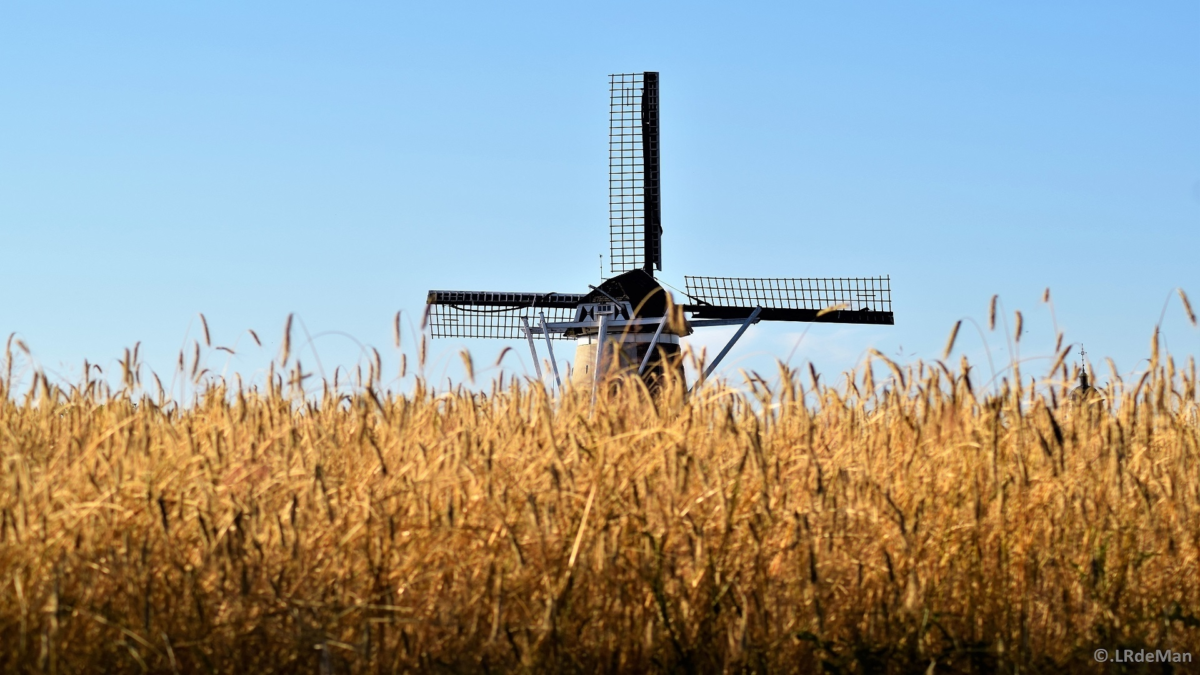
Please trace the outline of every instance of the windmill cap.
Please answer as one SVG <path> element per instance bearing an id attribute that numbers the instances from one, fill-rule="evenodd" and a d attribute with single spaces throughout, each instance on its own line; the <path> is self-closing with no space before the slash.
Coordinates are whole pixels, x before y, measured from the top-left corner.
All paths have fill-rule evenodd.
<path id="1" fill-rule="evenodd" d="M 608 301 L 606 294 L 615 299 L 630 302 L 637 318 L 665 316 L 667 305 L 667 295 L 662 286 L 651 276 L 641 269 L 636 269 L 605 280 L 599 287 L 586 295 L 583 301 L 587 303 Z"/>

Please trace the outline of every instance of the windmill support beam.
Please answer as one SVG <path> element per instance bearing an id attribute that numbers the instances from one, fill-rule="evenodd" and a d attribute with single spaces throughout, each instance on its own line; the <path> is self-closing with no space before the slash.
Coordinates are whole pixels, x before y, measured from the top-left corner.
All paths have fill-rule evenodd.
<path id="1" fill-rule="evenodd" d="M 601 379 L 604 361 L 605 349 L 609 319 L 608 314 L 601 314 L 599 318 L 599 326 L 594 375 L 592 397 L 592 403 L 594 406 L 596 395 L 596 389 Z"/>
<path id="2" fill-rule="evenodd" d="M 545 318 L 544 313 L 539 311 L 539 316 L 542 332 L 548 351 L 551 365 L 557 386 L 561 389 L 562 385 L 554 354 L 552 343 L 550 339 Z"/>
<path id="3" fill-rule="evenodd" d="M 521 317 L 521 321 L 531 353 L 535 372 L 538 380 L 542 381 L 542 375 L 533 337 L 532 332 L 525 317 Z"/>
<path id="4" fill-rule="evenodd" d="M 638 375 L 642 375 L 647 367 L 656 347 L 658 341 L 668 321 L 669 315 L 664 315 L 660 321 L 648 347 L 645 355 L 638 369 Z"/>
<path id="5" fill-rule="evenodd" d="M 707 379 L 748 328 L 751 325 L 759 320 L 759 316 L 762 311 L 762 307 L 755 307 L 750 316 L 746 318 L 738 330 L 714 360 L 705 371 L 703 379 Z"/>
<path id="6" fill-rule="evenodd" d="M 546 326 L 550 332 L 563 332 L 570 329 L 591 328 L 595 328 L 598 324 L 593 320 L 586 320 L 577 322 L 560 322 L 550 323 Z M 612 328 L 627 328 L 641 326 L 657 325 L 659 319 L 655 317 L 626 320 L 624 319 L 615 319 L 610 322 Z M 733 323 L 741 323 L 740 319 Z"/>

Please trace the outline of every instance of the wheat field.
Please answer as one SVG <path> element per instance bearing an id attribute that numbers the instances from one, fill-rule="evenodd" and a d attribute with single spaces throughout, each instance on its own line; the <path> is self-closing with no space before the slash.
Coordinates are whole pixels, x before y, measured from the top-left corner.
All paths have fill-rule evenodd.
<path id="1" fill-rule="evenodd" d="M 772 383 L 752 372 L 737 387 L 711 381 L 688 396 L 676 380 L 652 399 L 639 381 L 625 380 L 591 400 L 591 391 L 549 392 L 537 382 L 501 378 L 483 389 L 381 391 L 374 368 L 349 393 L 334 387 L 303 395 L 301 366 L 257 389 L 211 382 L 191 406 L 142 391 L 134 357 L 123 360 L 125 387 L 111 390 L 100 380 L 60 387 L 39 376 L 16 391 L 10 370 L 0 401 L 0 671 L 82 673 L 702 672 L 1099 672 L 1092 650 L 1123 647 L 1197 651 L 1200 641 L 1200 431 L 1196 369 L 1155 353 L 1145 376 L 1073 399 L 1063 351 L 1046 378 L 1013 372 L 986 391 L 968 362 L 897 364 L 883 357 L 835 381 L 782 367 Z"/>

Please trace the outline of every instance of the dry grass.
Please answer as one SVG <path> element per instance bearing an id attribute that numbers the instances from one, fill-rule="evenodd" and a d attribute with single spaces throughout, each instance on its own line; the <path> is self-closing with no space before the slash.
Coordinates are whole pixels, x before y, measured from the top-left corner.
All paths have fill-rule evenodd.
<path id="1" fill-rule="evenodd" d="M 496 384 L 489 393 L 415 391 L 390 396 L 364 384 L 356 395 L 303 400 L 287 395 L 280 379 L 266 393 L 211 389 L 195 406 L 173 411 L 132 388 L 111 394 L 95 383 L 60 391 L 39 378 L 28 392 L 0 391 L 0 670 L 7 672 L 539 672 L 748 671 L 915 672 L 967 672 L 1087 670 L 1095 647 L 1141 646 L 1196 651 L 1200 641 L 1200 438 L 1194 365 L 1180 373 L 1164 355 L 1140 382 L 1117 385 L 1090 405 L 1068 405 L 1064 385 L 1007 384 L 983 397 L 960 367 L 890 364 L 887 382 L 859 373 L 835 390 L 785 371 L 778 387 L 752 377 L 741 392 L 711 384 L 686 401 L 675 387 L 653 406 L 640 386 L 624 386 L 592 407 L 586 391 L 550 398 L 539 386 Z"/>

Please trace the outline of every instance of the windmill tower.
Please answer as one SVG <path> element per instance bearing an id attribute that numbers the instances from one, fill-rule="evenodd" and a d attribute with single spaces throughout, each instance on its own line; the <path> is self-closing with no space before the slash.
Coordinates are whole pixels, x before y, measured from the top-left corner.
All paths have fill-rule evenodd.
<path id="1" fill-rule="evenodd" d="M 524 339 L 532 350 L 537 377 L 542 378 L 535 340 L 544 341 L 557 382 L 562 384 L 551 340 L 576 340 L 575 384 L 590 386 L 620 369 L 635 370 L 651 383 L 668 368 L 679 368 L 680 339 L 703 327 L 734 325 L 741 327 L 702 374 L 709 376 L 750 325 L 762 321 L 787 321 L 893 325 L 889 277 L 839 278 L 756 278 L 685 276 L 687 303 L 676 304 L 653 275 L 662 269 L 662 246 L 658 72 L 610 75 L 609 185 L 610 278 L 585 293 L 520 293 L 477 291 L 430 291 L 426 302 L 432 337 Z"/>

